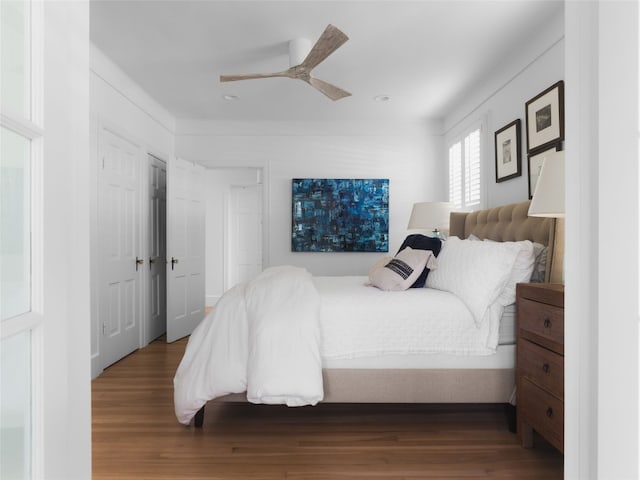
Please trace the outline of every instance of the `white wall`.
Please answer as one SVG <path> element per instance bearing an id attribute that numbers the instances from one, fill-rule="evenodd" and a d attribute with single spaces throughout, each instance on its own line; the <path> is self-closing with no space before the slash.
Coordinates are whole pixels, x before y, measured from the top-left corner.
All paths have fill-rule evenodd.
<path id="1" fill-rule="evenodd" d="M 483 207 L 487 208 L 522 201 L 528 199 L 528 177 L 527 168 L 525 103 L 549 86 L 564 78 L 564 16 L 553 17 L 537 37 L 518 49 L 512 58 L 507 58 L 487 81 L 477 87 L 469 96 L 462 98 L 446 117 L 444 121 L 445 137 L 449 137 L 456 134 L 458 130 L 479 119 L 486 119 L 486 138 L 485 160 L 483 167 L 483 190 L 486 195 Z M 499 183 L 495 181 L 495 148 L 494 135 L 496 131 L 519 118 L 521 122 L 521 146 L 522 176 Z"/>
<path id="2" fill-rule="evenodd" d="M 166 161 L 175 154 L 175 119 L 128 77 L 109 59 L 92 44 L 91 48 L 90 93 L 90 117 L 91 175 L 92 192 L 91 201 L 91 232 L 92 250 L 91 265 L 92 305 L 91 342 L 92 376 L 96 377 L 102 369 L 100 361 L 100 334 L 98 308 L 98 282 L 100 271 L 98 256 L 100 245 L 97 235 L 99 219 L 97 215 L 98 193 L 99 131 L 104 127 L 108 128 L 140 146 L 139 154 L 141 173 L 141 250 L 143 259 L 149 256 L 145 254 L 148 243 L 147 234 L 148 216 L 147 153 L 151 153 Z M 146 318 L 146 302 L 143 302 L 142 319 Z M 142 289 L 147 291 L 143 281 Z"/>
<path id="3" fill-rule="evenodd" d="M 237 135 L 223 127 L 202 122 L 179 122 L 176 143 L 176 156 L 212 167 L 259 167 L 264 169 L 264 181 L 267 200 L 265 207 L 266 252 L 265 265 L 291 264 L 308 268 L 315 275 L 365 274 L 381 253 L 291 253 L 291 179 L 311 177 L 320 178 L 390 178 L 390 252 L 394 254 L 407 233 L 406 228 L 413 202 L 444 199 L 446 178 L 442 160 L 442 139 L 438 132 L 441 125 L 428 125 L 394 126 L 387 128 L 335 124 L 325 129 L 312 126 L 307 127 L 321 133 L 311 134 L 294 125 L 287 126 L 261 125 L 253 125 L 246 127 L 253 135 Z"/>
<path id="4" fill-rule="evenodd" d="M 640 98 L 639 67 L 639 10 L 637 1 L 601 1 L 597 2 L 567 2 L 567 156 L 566 213 L 565 385 L 565 478 L 583 480 L 600 479 L 635 480 L 640 478 L 639 377 L 639 305 L 639 177 L 638 146 L 640 127 L 638 107 Z"/>
<path id="5" fill-rule="evenodd" d="M 89 316 L 90 312 L 89 263 L 89 191 L 89 78 L 89 2 L 42 2 L 44 10 L 44 120 L 45 132 L 43 144 L 43 209 L 42 224 L 44 235 L 41 252 L 43 265 L 42 304 L 44 336 L 41 360 L 45 398 L 34 400 L 35 455 L 44 454 L 44 471 L 33 471 L 33 478 L 60 479 L 85 479 L 91 476 L 91 389 L 89 374 Z M 44 410 L 39 411 L 39 401 L 44 402 Z M 44 429 L 38 429 L 41 418 L 44 422 Z"/>

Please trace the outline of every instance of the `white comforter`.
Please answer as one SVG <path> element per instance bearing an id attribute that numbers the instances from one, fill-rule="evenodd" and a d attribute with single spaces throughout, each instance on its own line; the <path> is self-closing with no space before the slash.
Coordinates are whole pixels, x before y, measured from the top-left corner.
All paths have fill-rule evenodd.
<path id="1" fill-rule="evenodd" d="M 320 353 L 319 296 L 307 271 L 296 267 L 282 266 L 267 269 L 253 280 L 236 286 L 224 294 L 214 309 L 192 333 L 183 358 L 174 377 L 174 402 L 176 415 L 180 423 L 188 424 L 193 416 L 208 400 L 231 393 L 247 392 L 247 399 L 254 403 L 285 404 L 289 406 L 314 405 L 323 399 L 322 368 Z"/>
<path id="2" fill-rule="evenodd" d="M 305 269 L 284 266 L 267 269 L 252 281 L 236 286 L 224 294 L 214 309 L 193 332 L 174 379 L 174 399 L 176 415 L 180 422 L 186 424 L 207 401 L 231 393 L 247 392 L 247 399 L 254 403 L 286 404 L 290 406 L 313 405 L 323 399 L 322 359 L 351 358 L 390 354 L 441 353 L 460 355 L 486 355 L 495 353 L 502 307 L 497 304 L 491 305 L 479 327 L 462 300 L 452 293 L 426 288 L 418 288 L 400 292 L 385 292 L 367 285 L 367 277 L 319 277 L 313 278 Z"/>

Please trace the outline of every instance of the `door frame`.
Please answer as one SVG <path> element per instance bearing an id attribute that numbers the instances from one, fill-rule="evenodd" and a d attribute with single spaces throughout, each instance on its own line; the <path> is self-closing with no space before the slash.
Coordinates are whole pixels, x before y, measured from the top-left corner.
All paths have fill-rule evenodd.
<path id="1" fill-rule="evenodd" d="M 230 218 L 231 188 L 261 184 L 262 188 L 262 261 L 263 269 L 269 266 L 269 218 L 268 214 L 269 210 L 269 196 L 268 165 L 263 166 L 213 167 L 208 170 L 255 170 L 257 175 L 256 183 L 229 183 L 224 193 L 223 206 L 223 223 L 224 227 L 223 238 L 223 291 L 229 290 L 229 274 L 230 228 L 231 220 Z"/>

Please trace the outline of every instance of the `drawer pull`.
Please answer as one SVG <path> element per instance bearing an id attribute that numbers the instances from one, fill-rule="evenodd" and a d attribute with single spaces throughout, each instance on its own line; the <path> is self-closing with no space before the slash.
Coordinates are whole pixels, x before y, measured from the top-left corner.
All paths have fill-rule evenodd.
<path id="1" fill-rule="evenodd" d="M 547 374 L 550 372 L 550 368 L 549 364 L 545 363 L 542 367 L 543 372 Z"/>
<path id="2" fill-rule="evenodd" d="M 546 328 L 550 328 L 551 326 L 551 320 L 548 318 L 547 317 L 544 321 L 544 327 Z"/>
<path id="3" fill-rule="evenodd" d="M 548 407 L 547 411 L 546 412 L 547 417 L 552 418 L 553 416 L 553 411 L 552 407 Z"/>

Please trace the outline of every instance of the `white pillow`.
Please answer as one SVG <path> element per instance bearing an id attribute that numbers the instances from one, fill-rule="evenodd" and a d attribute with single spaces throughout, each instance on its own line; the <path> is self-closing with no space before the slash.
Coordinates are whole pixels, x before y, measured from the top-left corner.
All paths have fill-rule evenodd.
<path id="1" fill-rule="evenodd" d="M 509 279 L 503 290 L 497 300 L 500 305 L 505 306 L 515 303 L 516 295 L 516 283 L 529 282 L 536 263 L 536 251 L 535 244 L 528 240 L 514 242 L 521 247 L 517 256 Z M 484 239 L 485 242 L 490 242 L 497 243 L 492 239 Z"/>
<path id="2" fill-rule="evenodd" d="M 498 297 L 497 301 L 500 305 L 505 306 L 515 303 L 516 297 L 516 283 L 529 282 L 533 271 L 536 258 L 533 242 L 527 240 L 515 242 L 503 242 L 506 243 L 514 243 L 519 247 L 519 251 L 516 257 L 511 273 L 503 290 Z"/>
<path id="3" fill-rule="evenodd" d="M 516 242 L 486 242 L 461 240 L 457 237 L 451 237 L 444 243 L 438 258 L 438 268 L 428 275 L 425 287 L 448 291 L 459 297 L 465 304 L 472 314 L 477 325 L 479 326 L 489 306 L 495 302 L 503 290 L 509 278 L 517 256 L 521 248 Z"/>
<path id="4" fill-rule="evenodd" d="M 371 269 L 369 273 L 369 282 L 382 290 L 391 291 L 407 290 L 415 281 L 422 272 L 427 264 L 427 262 L 433 255 L 432 251 L 414 249 L 407 247 L 401 251 L 392 259 L 386 257 L 377 262 Z"/>

